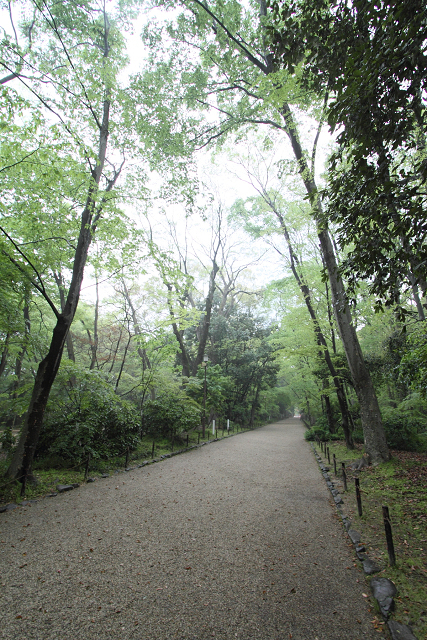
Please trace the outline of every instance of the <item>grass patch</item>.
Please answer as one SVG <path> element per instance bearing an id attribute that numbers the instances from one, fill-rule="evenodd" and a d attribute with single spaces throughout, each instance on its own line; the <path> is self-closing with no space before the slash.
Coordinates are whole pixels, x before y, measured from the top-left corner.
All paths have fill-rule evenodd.
<path id="1" fill-rule="evenodd" d="M 391 451 L 392 458 L 389 462 L 366 468 L 357 473 L 347 469 L 348 491 L 344 493 L 341 478 L 341 462 L 346 462 L 346 467 L 351 461 L 362 457 L 362 448 L 361 444 L 355 451 L 348 451 L 343 442 L 330 442 L 329 447 L 331 460 L 330 471 L 331 479 L 333 475 L 333 462 L 332 453 L 336 455 L 339 479 L 334 479 L 343 496 L 344 503 L 343 511 L 351 519 L 353 528 L 360 532 L 369 557 L 377 563 L 382 569 L 378 575 L 391 579 L 397 586 L 396 609 L 392 619 L 411 626 L 417 638 L 427 638 L 427 454 L 398 451 Z M 396 558 L 396 565 L 390 568 L 382 515 L 382 506 L 388 506 L 390 514 Z M 361 490 L 363 515 L 359 517 L 357 509 L 354 478 L 359 477 Z"/>

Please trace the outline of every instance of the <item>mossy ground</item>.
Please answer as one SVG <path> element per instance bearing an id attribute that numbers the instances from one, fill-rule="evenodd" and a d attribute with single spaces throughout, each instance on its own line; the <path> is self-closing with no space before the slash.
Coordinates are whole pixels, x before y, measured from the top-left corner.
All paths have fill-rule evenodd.
<path id="1" fill-rule="evenodd" d="M 376 575 L 390 578 L 395 584 L 399 592 L 395 600 L 396 608 L 393 619 L 410 626 L 419 640 L 427 638 L 427 454 L 393 451 L 391 461 L 375 466 L 370 466 L 359 472 L 353 472 L 347 468 L 347 477 L 348 491 L 344 493 L 341 478 L 341 463 L 346 461 L 346 466 L 363 455 L 362 445 L 353 451 L 348 451 L 343 442 L 330 442 L 329 447 L 331 463 L 329 466 L 326 454 L 321 454 L 320 447 L 316 444 L 316 448 L 330 468 L 331 478 L 334 472 L 333 461 L 333 453 L 336 457 L 338 477 L 334 480 L 339 486 L 344 501 L 343 512 L 352 520 L 352 527 L 361 533 L 369 558 L 375 561 L 381 568 L 381 572 Z M 396 559 L 396 565 L 392 568 L 389 563 L 382 511 L 382 505 L 389 508 Z M 355 490 L 355 477 L 359 477 L 361 491 L 363 515 L 359 518 Z M 381 627 L 382 619 L 377 616 L 377 628 Z"/>

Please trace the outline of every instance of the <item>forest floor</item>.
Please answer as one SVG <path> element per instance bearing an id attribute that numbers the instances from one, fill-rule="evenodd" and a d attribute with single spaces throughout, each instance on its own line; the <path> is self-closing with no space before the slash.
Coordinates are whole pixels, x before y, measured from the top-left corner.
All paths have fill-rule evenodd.
<path id="1" fill-rule="evenodd" d="M 155 464 L 101 478 L 72 491 L 0 514 L 1 624 L 0 637 L 5 640 L 56 640 L 61 637 L 76 640 L 236 640 L 373 640 L 378 636 L 372 623 L 375 619 L 366 578 L 354 558 L 354 549 L 340 523 L 299 419 L 289 419 L 204 446 Z"/>
<path id="2" fill-rule="evenodd" d="M 390 462 L 376 466 L 369 466 L 358 472 L 352 472 L 348 467 L 351 461 L 361 457 L 363 445 L 358 445 L 355 451 L 349 453 L 343 442 L 328 442 L 331 464 L 316 444 L 317 450 L 329 467 L 331 477 L 340 490 L 344 502 L 343 511 L 352 521 L 352 527 L 361 533 L 363 543 L 366 547 L 368 557 L 376 562 L 382 570 L 376 575 L 390 578 L 398 588 L 398 594 L 395 600 L 396 608 L 393 619 L 411 626 L 417 638 L 424 639 L 427 635 L 427 454 L 398 451 L 391 451 L 392 457 Z M 389 507 L 396 561 L 395 567 L 390 567 L 381 506 Z M 359 477 L 362 505 L 362 517 L 358 513 L 355 488 L 355 477 Z M 348 492 L 343 491 L 341 462 L 346 462 Z M 333 478 L 333 453 L 336 457 L 338 477 Z M 378 616 L 377 626 L 384 624 Z"/>

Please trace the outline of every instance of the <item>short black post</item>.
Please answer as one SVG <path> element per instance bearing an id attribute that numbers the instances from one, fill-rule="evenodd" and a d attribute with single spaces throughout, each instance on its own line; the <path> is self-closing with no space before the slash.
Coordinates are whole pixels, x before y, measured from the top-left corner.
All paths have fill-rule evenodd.
<path id="1" fill-rule="evenodd" d="M 343 481 L 344 491 L 346 491 L 348 490 L 347 483 L 347 478 L 345 468 L 345 464 L 343 461 L 342 466 L 342 477 Z"/>
<path id="2" fill-rule="evenodd" d="M 152 459 L 154 458 L 155 446 L 155 441 L 153 441 L 152 448 L 152 456 L 151 454 Z"/>
<path id="3" fill-rule="evenodd" d="M 186 443 L 187 449 L 189 445 L 189 435 L 187 432 Z"/>
<path id="4" fill-rule="evenodd" d="M 200 442 L 200 430 L 198 433 L 198 445 Z"/>
<path id="5" fill-rule="evenodd" d="M 335 477 L 337 474 L 336 457 L 336 456 L 337 455 L 333 454 L 333 459 L 334 473 Z"/>
<path id="6" fill-rule="evenodd" d="M 125 464 L 125 468 L 129 467 L 128 466 L 129 460 L 129 447 L 127 447 L 126 453 Z"/>
<path id="7" fill-rule="evenodd" d="M 390 565 L 393 566 L 396 564 L 395 552 L 394 547 L 391 526 L 389 511 L 388 506 L 383 506 L 382 508 L 384 524 L 388 552 Z"/>
<path id="8" fill-rule="evenodd" d="M 172 439 L 171 446 L 171 450 L 173 453 L 174 447 L 174 441 L 175 437 L 173 434 Z"/>
<path id="9" fill-rule="evenodd" d="M 329 446 L 327 446 L 327 454 L 328 462 L 330 465 L 330 455 Z"/>
<path id="10" fill-rule="evenodd" d="M 87 459 L 85 469 L 84 480 L 86 481 L 88 476 L 90 460 L 90 454 L 89 452 Z"/>
<path id="11" fill-rule="evenodd" d="M 358 513 L 361 518 L 362 515 L 362 506 L 360 489 L 360 485 L 359 478 L 355 478 L 356 498 L 357 499 Z"/>

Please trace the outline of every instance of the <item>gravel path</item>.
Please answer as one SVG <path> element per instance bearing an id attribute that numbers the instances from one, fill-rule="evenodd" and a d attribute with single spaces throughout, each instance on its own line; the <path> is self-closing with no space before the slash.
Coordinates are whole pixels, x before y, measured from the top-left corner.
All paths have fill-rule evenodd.
<path id="1" fill-rule="evenodd" d="M 290 419 L 197 449 L 154 465 L 100 480 L 63 495 L 0 515 L 1 609 L 0 638 L 10 640 L 202 640 L 213 638 L 220 640 L 355 640 L 379 638 L 373 630 L 366 600 L 362 595 L 367 587 L 332 507 L 328 493 L 298 419 Z"/>

